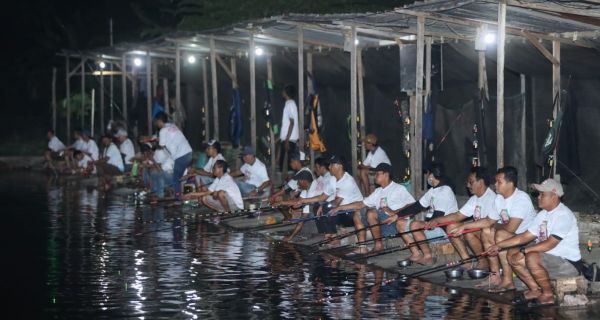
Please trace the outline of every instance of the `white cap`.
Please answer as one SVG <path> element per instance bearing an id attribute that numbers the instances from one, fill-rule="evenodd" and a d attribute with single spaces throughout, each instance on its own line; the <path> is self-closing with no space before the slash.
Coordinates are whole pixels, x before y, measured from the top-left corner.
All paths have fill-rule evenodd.
<path id="1" fill-rule="evenodd" d="M 564 192 L 561 184 L 557 181 L 553 179 L 548 179 L 539 184 L 532 184 L 532 188 L 538 191 L 543 192 L 552 192 L 561 197 L 564 195 Z"/>
<path id="2" fill-rule="evenodd" d="M 119 129 L 115 135 L 115 137 L 119 138 L 120 137 L 126 137 L 128 136 L 127 131 L 123 129 Z"/>

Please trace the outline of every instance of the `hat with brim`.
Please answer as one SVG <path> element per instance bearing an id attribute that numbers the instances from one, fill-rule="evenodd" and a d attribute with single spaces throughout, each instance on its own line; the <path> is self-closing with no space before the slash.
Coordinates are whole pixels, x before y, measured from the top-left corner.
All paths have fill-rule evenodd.
<path id="1" fill-rule="evenodd" d="M 547 179 L 540 184 L 532 184 L 531 187 L 535 190 L 541 192 L 550 192 L 554 193 L 560 197 L 564 196 L 564 191 L 562 185 L 557 181 L 553 179 Z"/>
<path id="2" fill-rule="evenodd" d="M 312 181 L 313 179 L 313 177 L 311 173 L 307 170 L 301 170 L 294 176 L 294 180 L 298 181 L 302 180 L 307 181 Z"/>

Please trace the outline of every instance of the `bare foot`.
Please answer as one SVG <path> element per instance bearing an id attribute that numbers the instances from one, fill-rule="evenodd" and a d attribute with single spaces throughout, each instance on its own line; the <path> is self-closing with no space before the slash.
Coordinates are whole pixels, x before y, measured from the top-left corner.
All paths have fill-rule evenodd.
<path id="1" fill-rule="evenodd" d="M 547 294 L 540 294 L 537 298 L 540 304 L 550 304 L 554 302 L 554 295 L 551 293 Z"/>
<path id="2" fill-rule="evenodd" d="M 429 265 L 433 264 L 433 257 L 429 254 L 425 255 L 422 255 L 424 256 L 420 259 L 414 262 L 424 265 Z"/>
<path id="3" fill-rule="evenodd" d="M 282 238 L 282 241 L 287 242 L 291 241 L 292 239 L 292 237 L 290 236 L 286 236 Z"/>
<path id="4" fill-rule="evenodd" d="M 411 257 L 410 255 L 408 259 L 409 260 L 413 262 L 416 262 L 420 260 L 423 256 L 420 253 L 415 255 L 414 253 L 412 255 L 411 253 Z"/>
<path id="5" fill-rule="evenodd" d="M 375 252 L 382 251 L 384 249 L 382 245 L 375 245 L 373 249 L 372 248 L 371 252 Z"/>
<path id="6" fill-rule="evenodd" d="M 526 300 L 532 300 L 536 298 L 539 298 L 542 294 L 540 290 L 538 289 L 536 290 L 525 290 L 523 293 L 523 295 Z"/>
<path id="7" fill-rule="evenodd" d="M 364 254 L 368 253 L 368 249 L 365 247 L 360 247 L 354 250 L 350 253 L 349 253 L 350 255 L 355 254 L 353 255 L 360 254 Z"/>
<path id="8" fill-rule="evenodd" d="M 500 276 L 495 273 L 491 273 L 485 280 L 480 283 L 476 285 L 476 287 L 481 288 L 491 286 L 498 286 L 501 284 L 501 280 Z"/>

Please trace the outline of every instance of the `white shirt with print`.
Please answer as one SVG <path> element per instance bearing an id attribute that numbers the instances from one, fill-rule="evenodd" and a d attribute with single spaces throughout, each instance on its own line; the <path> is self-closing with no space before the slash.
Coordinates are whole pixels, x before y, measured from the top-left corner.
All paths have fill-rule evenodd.
<path id="1" fill-rule="evenodd" d="M 556 208 L 550 211 L 543 210 L 538 213 L 529 226 L 528 231 L 537 237 L 535 242 L 538 243 L 546 240 L 553 235 L 557 236 L 562 239 L 557 246 L 546 252 L 546 253 L 566 259 L 575 262 L 581 260 L 581 255 L 579 247 L 579 233 L 577 220 L 572 211 L 561 202 Z"/>
<path id="2" fill-rule="evenodd" d="M 209 191 L 213 192 L 218 191 L 225 191 L 229 197 L 233 200 L 237 208 L 241 209 L 245 207 L 244 206 L 242 196 L 239 188 L 232 177 L 229 174 L 225 173 L 222 177 L 216 178 L 212 184 L 208 187 Z"/>
<path id="3" fill-rule="evenodd" d="M 323 195 L 321 194 L 325 194 L 329 197 L 325 200 L 328 202 L 335 200 L 336 179 L 328 170 L 325 175 L 317 177 L 316 182 L 315 190 L 316 196 Z"/>
<path id="4" fill-rule="evenodd" d="M 411 194 L 407 191 L 405 187 L 392 181 L 389 185 L 384 188 L 380 187 L 376 188 L 377 189 L 362 201 L 368 208 L 374 208 L 378 210 L 387 207 L 392 210 L 397 210 L 415 202 L 415 200 Z"/>
<path id="5" fill-rule="evenodd" d="M 154 153 L 153 158 L 154 162 L 160 165 L 163 172 L 172 173 L 174 168 L 174 160 L 172 159 L 167 151 L 163 149 L 157 149 Z"/>
<path id="6" fill-rule="evenodd" d="M 103 158 L 108 158 L 107 164 L 108 164 L 112 165 L 116 167 L 122 172 L 124 171 L 124 166 L 121 154 L 118 149 L 114 143 L 110 143 L 110 145 L 103 150 Z"/>
<path id="7" fill-rule="evenodd" d="M 446 185 L 431 188 L 420 198 L 419 202 L 422 207 L 430 207 L 426 215 L 428 219 L 432 217 L 435 211 L 439 211 L 444 212 L 444 216 L 458 211 L 458 206 L 456 198 L 454 193 L 450 187 Z"/>
<path id="8" fill-rule="evenodd" d="M 48 149 L 49 149 L 54 152 L 58 152 L 62 151 L 66 148 L 64 144 L 55 136 L 54 136 L 49 140 L 48 145 Z"/>
<path id="9" fill-rule="evenodd" d="M 83 139 L 82 138 L 78 138 L 72 145 L 71 147 L 76 150 L 82 151 L 84 150 L 86 145 Z"/>
<path id="10" fill-rule="evenodd" d="M 270 180 L 269 179 L 266 167 L 258 158 L 255 158 L 255 162 L 251 165 L 246 163 L 239 169 L 244 175 L 244 181 L 247 183 L 258 187 L 265 182 Z"/>
<path id="11" fill-rule="evenodd" d="M 461 214 L 467 217 L 472 217 L 476 221 L 487 217 L 495 212 L 495 205 L 496 193 L 489 188 L 487 188 L 484 194 L 480 198 L 476 195 L 471 196 L 469 199 L 459 210 Z"/>
<path id="12" fill-rule="evenodd" d="M 290 179 L 292 180 L 289 180 L 286 186 L 293 191 L 298 192 L 296 191 L 300 191 L 297 181 L 294 179 Z M 303 171 L 308 171 L 312 176 L 312 171 L 308 168 L 307 167 L 303 167 L 294 174 L 294 176 L 300 172 Z M 314 180 L 314 176 L 313 174 L 313 178 Z"/>
<path id="13" fill-rule="evenodd" d="M 224 156 L 220 153 L 219 153 L 214 157 L 210 157 L 203 168 L 203 170 L 212 174 L 213 167 L 216 161 L 219 160 L 225 160 Z"/>
<path id="14" fill-rule="evenodd" d="M 298 109 L 294 99 L 286 100 L 283 112 L 281 129 L 280 134 L 280 138 L 283 142 L 286 139 L 291 121 L 289 120 L 292 119 L 294 124 L 289 140 L 292 142 L 296 142 L 299 138 L 299 130 Z"/>
<path id="15" fill-rule="evenodd" d="M 91 158 L 95 161 L 99 159 L 99 151 L 98 147 L 96 143 L 93 139 L 89 139 L 87 142 L 83 142 L 85 143 L 84 148 L 82 151 L 90 155 Z"/>
<path id="16" fill-rule="evenodd" d="M 498 221 L 498 223 L 505 224 L 509 222 L 510 218 L 518 218 L 523 219 L 515 232 L 516 235 L 526 231 L 533 220 L 535 216 L 535 211 L 531 199 L 528 194 L 516 188 L 515 191 L 510 197 L 506 198 L 499 194 L 496 196 L 495 203 L 495 211 L 489 215 L 489 218 Z"/>
<path id="17" fill-rule="evenodd" d="M 126 165 L 128 164 L 132 164 L 132 158 L 135 157 L 135 151 L 134 146 L 132 141 L 128 138 L 119 145 L 119 149 L 121 154 L 123 154 L 123 157 Z"/>
<path id="18" fill-rule="evenodd" d="M 166 123 L 163 128 L 159 131 L 159 145 L 165 147 L 168 151 L 173 159 L 176 160 L 181 157 L 193 151 L 190 144 L 181 131 L 177 126 L 171 123 Z"/>
<path id="19" fill-rule="evenodd" d="M 364 200 L 362 194 L 354 178 L 347 172 L 345 172 L 342 178 L 336 181 L 336 197 L 339 197 L 343 199 L 340 204 L 340 206 Z"/>
<path id="20" fill-rule="evenodd" d="M 391 162 L 385 151 L 379 146 L 377 146 L 375 150 L 368 153 L 366 157 L 363 161 L 363 165 L 372 168 L 376 168 L 379 164 L 383 163 L 390 164 L 391 166 Z"/>

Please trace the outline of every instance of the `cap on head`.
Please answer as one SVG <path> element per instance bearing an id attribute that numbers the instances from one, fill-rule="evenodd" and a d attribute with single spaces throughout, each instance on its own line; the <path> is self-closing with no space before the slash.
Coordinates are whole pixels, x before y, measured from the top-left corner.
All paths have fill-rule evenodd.
<path id="1" fill-rule="evenodd" d="M 344 162 L 342 158 L 334 155 L 328 159 L 329 164 L 331 165 L 335 164 L 339 164 L 343 166 L 344 164 Z"/>
<path id="2" fill-rule="evenodd" d="M 372 133 L 368 134 L 362 140 L 367 143 L 369 143 L 375 145 L 377 144 L 378 139 L 376 135 Z"/>
<path id="3" fill-rule="evenodd" d="M 557 196 L 562 197 L 564 194 L 563 188 L 561 184 L 557 181 L 553 179 L 547 179 L 540 184 L 532 184 L 532 188 L 540 192 L 551 192 L 556 194 Z"/>
<path id="4" fill-rule="evenodd" d="M 290 161 L 296 160 L 297 161 L 304 161 L 306 160 L 306 156 L 304 152 L 300 151 L 293 152 L 295 153 L 290 154 Z"/>
<path id="5" fill-rule="evenodd" d="M 206 144 L 206 147 L 214 147 L 220 154 L 221 150 L 221 146 L 220 142 L 214 139 L 210 139 Z"/>
<path id="6" fill-rule="evenodd" d="M 389 164 L 385 163 L 381 163 L 373 170 L 376 172 L 383 172 L 387 173 L 391 175 L 392 171 L 392 166 Z"/>
<path id="7" fill-rule="evenodd" d="M 126 137 L 128 136 L 127 131 L 123 129 L 119 129 L 115 134 L 114 136 L 117 138 Z"/>
<path id="8" fill-rule="evenodd" d="M 313 179 L 313 177 L 311 173 L 307 170 L 301 170 L 294 176 L 294 180 L 300 181 L 301 180 L 308 181 L 312 181 Z"/>
<path id="9" fill-rule="evenodd" d="M 243 148 L 241 155 L 243 158 L 243 156 L 252 155 L 254 156 L 255 155 L 255 151 L 251 146 L 247 146 Z"/>

